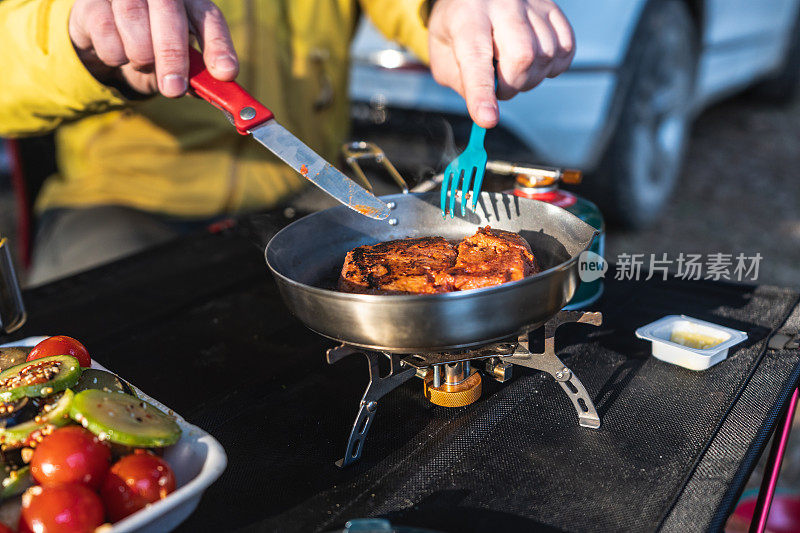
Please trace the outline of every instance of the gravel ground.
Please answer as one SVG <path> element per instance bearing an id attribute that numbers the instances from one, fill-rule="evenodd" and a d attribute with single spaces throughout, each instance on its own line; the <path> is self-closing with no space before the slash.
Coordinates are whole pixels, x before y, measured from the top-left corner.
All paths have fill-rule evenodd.
<path id="1" fill-rule="evenodd" d="M 743 253 L 748 256 L 758 253 L 762 255 L 758 283 L 767 283 L 800 288 L 800 148 L 800 102 L 788 108 L 770 107 L 741 98 L 722 103 L 701 115 L 695 125 L 687 159 L 679 187 L 660 223 L 647 231 L 627 232 L 611 229 L 608 238 L 608 258 L 613 260 L 619 253 L 668 253 L 668 258 L 675 258 L 680 253 Z"/>

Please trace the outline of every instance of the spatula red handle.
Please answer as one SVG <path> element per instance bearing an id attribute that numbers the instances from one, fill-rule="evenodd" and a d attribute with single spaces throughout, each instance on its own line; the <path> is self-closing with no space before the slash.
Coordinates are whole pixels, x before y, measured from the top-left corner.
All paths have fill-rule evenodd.
<path id="1" fill-rule="evenodd" d="M 205 67 L 202 54 L 193 47 L 189 47 L 190 66 L 189 71 L 189 84 L 196 95 L 217 107 L 226 113 L 232 121 L 240 134 L 246 135 L 255 127 L 274 118 L 274 114 L 237 83 L 216 80 Z"/>

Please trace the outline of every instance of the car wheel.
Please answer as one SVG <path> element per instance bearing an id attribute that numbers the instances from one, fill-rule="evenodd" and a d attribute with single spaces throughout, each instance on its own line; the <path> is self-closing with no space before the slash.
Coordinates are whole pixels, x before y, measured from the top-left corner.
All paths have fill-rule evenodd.
<path id="1" fill-rule="evenodd" d="M 800 89 L 800 14 L 791 31 L 785 57 L 778 70 L 769 77 L 753 86 L 749 94 L 757 99 L 776 104 L 789 104 L 795 100 Z"/>
<path id="2" fill-rule="evenodd" d="M 617 122 L 597 170 L 586 179 L 585 193 L 597 203 L 609 221 L 630 228 L 646 227 L 656 221 L 674 189 L 682 164 L 692 112 L 692 100 L 698 56 L 697 29 L 686 4 L 679 0 L 654 0 L 647 6 L 633 39 L 625 65 L 620 75 L 621 99 Z"/>

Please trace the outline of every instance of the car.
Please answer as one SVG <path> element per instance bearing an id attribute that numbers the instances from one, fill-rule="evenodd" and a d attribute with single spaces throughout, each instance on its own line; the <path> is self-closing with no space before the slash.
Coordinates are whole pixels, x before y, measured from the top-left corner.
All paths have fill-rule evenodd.
<path id="1" fill-rule="evenodd" d="M 630 228 L 652 225 L 673 192 L 679 176 L 690 126 L 697 113 L 717 100 L 748 88 L 757 96 L 779 102 L 789 102 L 796 94 L 800 76 L 800 0 L 607 0 L 600 2 L 561 0 L 557 2 L 574 26 L 578 51 L 568 72 L 500 105 L 500 127 L 524 147 L 528 161 L 575 168 L 591 173 L 582 188 L 587 196 L 599 204 L 607 218 Z M 359 118 L 363 118 L 365 105 L 372 109 L 372 123 L 398 113 L 431 113 L 466 118 L 465 102 L 456 92 L 436 84 L 428 70 L 409 53 L 385 41 L 368 22 L 364 22 L 353 41 L 350 94 Z"/>

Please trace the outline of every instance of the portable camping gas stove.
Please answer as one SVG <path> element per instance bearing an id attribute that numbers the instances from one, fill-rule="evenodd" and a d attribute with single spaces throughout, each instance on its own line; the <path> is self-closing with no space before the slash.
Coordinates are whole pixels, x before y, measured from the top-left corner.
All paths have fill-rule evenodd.
<path id="1" fill-rule="evenodd" d="M 486 376 L 501 382 L 511 379 L 513 364 L 545 372 L 553 377 L 571 401 L 576 412 L 580 426 L 597 429 L 601 423 L 592 399 L 579 379 L 555 354 L 555 332 L 560 325 L 567 323 L 583 323 L 598 326 L 602 323 L 602 314 L 597 312 L 561 311 L 544 324 L 544 352 L 531 352 L 528 332 L 516 338 L 455 352 L 416 353 L 403 355 L 369 350 L 344 344 L 327 351 L 327 362 L 332 365 L 347 356 L 360 353 L 367 357 L 370 380 L 359 405 L 359 409 L 347 442 L 344 457 L 335 463 L 341 467 L 349 466 L 360 459 L 366 438 L 381 398 L 413 377 L 422 378 L 424 395 L 434 404 L 446 407 L 462 407 L 473 403 L 481 397 L 482 378 L 477 366 L 481 367 Z M 384 376 L 379 375 L 381 358 L 389 358 L 390 371 Z"/>
<path id="2" fill-rule="evenodd" d="M 514 364 L 549 373 L 571 399 L 581 426 L 599 428 L 600 420 L 592 400 L 581 382 L 555 354 L 554 334 L 558 326 L 571 321 L 600 325 L 601 314 L 562 311 L 580 284 L 579 260 L 600 232 L 578 217 L 554 205 L 518 196 L 482 191 L 476 209 L 449 219 L 442 219 L 439 192 L 409 189 L 381 150 L 368 142 L 347 144 L 343 153 L 366 188 L 368 184 L 357 161 L 370 158 L 386 167 L 404 193 L 382 196 L 392 214 L 386 224 L 365 217 L 341 205 L 300 218 L 274 235 L 266 247 L 265 258 L 287 308 L 311 330 L 344 344 L 327 352 L 330 365 L 351 354 L 362 353 L 368 360 L 370 380 L 360 404 L 340 466 L 348 466 L 359 459 L 380 398 L 416 375 L 423 380 L 424 395 L 435 405 L 453 407 L 466 406 L 479 399 L 482 391 L 482 374 L 502 382 L 510 379 Z M 535 251 L 543 271 L 515 282 L 471 291 L 422 295 L 364 295 L 331 290 L 340 272 L 342 259 L 351 249 L 369 242 L 381 242 L 421 235 L 434 235 L 449 239 L 460 239 L 486 226 L 521 234 Z M 527 334 L 544 325 L 544 352 L 532 352 Z M 380 366 L 388 359 L 390 370 L 382 377 Z"/>

